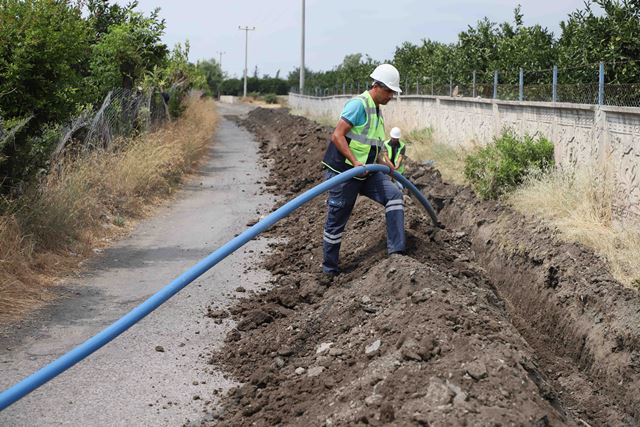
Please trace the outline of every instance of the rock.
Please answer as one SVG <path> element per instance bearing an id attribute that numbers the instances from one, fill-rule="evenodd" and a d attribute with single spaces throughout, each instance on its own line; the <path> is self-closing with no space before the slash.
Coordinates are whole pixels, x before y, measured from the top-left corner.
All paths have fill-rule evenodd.
<path id="1" fill-rule="evenodd" d="M 376 340 L 371 344 L 365 348 L 365 354 L 371 357 L 377 354 L 381 346 L 381 342 L 378 338 L 378 340 Z"/>
<path id="2" fill-rule="evenodd" d="M 155 347 L 155 351 L 160 352 L 165 352 L 165 350 L 163 346 L 158 345 L 158 346 Z"/>
<path id="3" fill-rule="evenodd" d="M 246 292 L 246 289 L 244 287 L 240 286 L 235 289 L 236 292 L 242 293 Z"/>
<path id="4" fill-rule="evenodd" d="M 334 357 L 343 355 L 344 353 L 344 351 L 342 349 L 338 348 L 331 348 L 329 351 L 329 355 Z"/>
<path id="5" fill-rule="evenodd" d="M 285 363 L 284 359 L 278 356 L 274 360 L 275 365 L 279 368 L 280 368 L 284 367 Z"/>
<path id="6" fill-rule="evenodd" d="M 333 344 L 334 343 L 329 342 L 327 343 L 321 343 L 318 347 L 316 351 L 316 354 L 322 354 L 330 350 L 330 349 Z"/>
<path id="7" fill-rule="evenodd" d="M 411 296 L 411 301 L 415 304 L 417 304 L 425 301 L 429 299 L 431 295 L 430 291 L 427 289 L 423 289 L 413 293 Z"/>
<path id="8" fill-rule="evenodd" d="M 425 398 L 427 405 L 434 407 L 447 405 L 450 404 L 455 396 L 455 393 L 440 379 L 436 377 L 432 377 L 430 380 Z"/>
<path id="9" fill-rule="evenodd" d="M 242 321 L 237 324 L 237 329 L 241 331 L 246 331 L 254 329 L 261 325 L 266 323 L 270 323 L 273 321 L 273 317 L 266 313 L 260 310 L 252 310 L 247 313 L 246 317 Z"/>
<path id="10" fill-rule="evenodd" d="M 416 422 L 419 426 L 428 427 L 430 426 L 428 419 L 426 415 L 419 412 L 414 412 L 411 416 L 412 421 Z"/>
<path id="11" fill-rule="evenodd" d="M 362 296 L 361 300 L 362 304 L 369 304 L 371 302 L 371 298 L 369 296 L 363 295 L 365 296 Z"/>
<path id="12" fill-rule="evenodd" d="M 323 372 L 325 368 L 322 366 L 315 366 L 311 368 L 310 368 L 307 373 L 308 377 L 315 377 L 319 376 Z"/>
<path id="13" fill-rule="evenodd" d="M 474 380 L 478 381 L 488 376 L 488 374 L 486 366 L 483 362 L 479 361 L 474 361 L 466 365 L 466 373 L 470 375 Z"/>
<path id="14" fill-rule="evenodd" d="M 329 356 L 318 356 L 316 360 L 316 365 L 326 367 L 324 368 L 328 368 L 332 364 L 333 360 L 334 359 Z"/>
<path id="15" fill-rule="evenodd" d="M 293 354 L 293 350 L 290 348 L 286 348 L 286 347 L 278 350 L 277 353 L 280 356 L 287 357 L 292 355 Z"/>
<path id="16" fill-rule="evenodd" d="M 408 360 L 420 361 L 422 358 L 419 353 L 420 347 L 418 343 L 415 339 L 411 338 L 406 338 L 403 343 L 400 350 L 403 359 Z"/>
<path id="17" fill-rule="evenodd" d="M 297 367 L 299 368 L 296 368 L 294 372 L 296 373 L 294 374 L 300 375 L 304 374 L 306 371 L 306 369 L 302 367 Z"/>
<path id="18" fill-rule="evenodd" d="M 455 396 L 453 400 L 453 404 L 459 406 L 464 404 L 468 399 L 468 395 L 460 387 L 455 384 L 450 382 L 447 379 L 446 383 L 450 390 L 454 392 Z"/>
<path id="19" fill-rule="evenodd" d="M 380 412 L 380 421 L 386 424 L 390 423 L 395 420 L 395 412 L 393 407 L 390 402 L 385 402 L 387 403 L 382 404 Z"/>
<path id="20" fill-rule="evenodd" d="M 373 395 L 366 397 L 364 401 L 367 406 L 378 406 L 381 402 L 383 398 L 383 396 L 379 394 L 373 394 Z"/>
<path id="21" fill-rule="evenodd" d="M 206 316 L 210 318 L 217 319 L 229 318 L 229 313 L 225 310 L 212 310 L 209 306 Z"/>
<path id="22" fill-rule="evenodd" d="M 428 335 L 422 338 L 419 344 L 418 350 L 417 351 L 423 361 L 428 361 L 437 353 L 436 349 L 437 345 L 437 341 L 433 337 Z"/>

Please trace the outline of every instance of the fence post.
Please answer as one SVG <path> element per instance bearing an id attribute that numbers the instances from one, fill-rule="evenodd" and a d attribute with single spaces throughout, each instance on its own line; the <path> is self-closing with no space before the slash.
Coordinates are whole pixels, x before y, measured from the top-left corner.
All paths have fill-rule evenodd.
<path id="1" fill-rule="evenodd" d="M 552 89 L 552 102 L 556 103 L 557 99 L 557 93 L 558 73 L 558 69 L 557 65 L 553 65 Z"/>
<path id="2" fill-rule="evenodd" d="M 346 93 L 346 84 L 344 81 L 342 85 L 343 91 L 343 95 L 347 94 Z"/>
<path id="3" fill-rule="evenodd" d="M 497 69 L 494 73 L 494 77 L 493 92 L 493 99 L 497 99 L 497 95 L 498 77 L 498 72 Z"/>
<path id="4" fill-rule="evenodd" d="M 357 82 L 357 92 L 359 95 L 360 91 L 360 82 Z"/>
<path id="5" fill-rule="evenodd" d="M 450 85 L 449 96 L 452 97 L 453 95 L 453 90 L 452 79 L 450 76 L 450 82 L 449 87 Z"/>
<path id="6" fill-rule="evenodd" d="M 416 95 L 419 95 L 419 78 L 417 78 L 416 81 Z"/>
<path id="7" fill-rule="evenodd" d="M 520 68 L 519 73 L 519 101 L 523 101 L 524 97 L 524 75 L 523 68 Z"/>
<path id="8" fill-rule="evenodd" d="M 598 100 L 598 105 L 603 105 L 604 101 L 604 83 L 605 85 L 604 75 L 605 71 L 604 70 L 604 63 L 600 61 L 599 68 L 599 79 Z"/>
<path id="9" fill-rule="evenodd" d="M 472 76 L 472 97 L 475 98 L 476 96 L 476 72 L 474 69 Z"/>
<path id="10" fill-rule="evenodd" d="M 433 97 L 434 93 L 434 83 L 433 76 L 431 76 L 431 94 Z"/>

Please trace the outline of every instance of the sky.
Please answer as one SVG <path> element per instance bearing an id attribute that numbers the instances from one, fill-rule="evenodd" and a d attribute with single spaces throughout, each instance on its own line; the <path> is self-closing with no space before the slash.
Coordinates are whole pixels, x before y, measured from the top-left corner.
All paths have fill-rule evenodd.
<path id="1" fill-rule="evenodd" d="M 560 33 L 560 22 L 566 19 L 569 13 L 584 7 L 584 0 L 484 0 L 451 0 L 445 1 L 423 0 L 306 0 L 305 68 L 315 71 L 329 70 L 340 64 L 346 55 L 356 53 L 367 54 L 376 60 L 391 59 L 397 46 L 406 41 L 418 44 L 423 38 L 447 43 L 456 41 L 459 33 L 485 16 L 494 22 L 512 21 L 514 8 L 521 3 L 525 26 L 539 24 L 553 32 L 557 37 Z M 302 0 L 139 0 L 138 10 L 148 13 L 156 8 L 160 7 L 160 16 L 166 20 L 166 29 L 163 41 L 170 46 L 189 40 L 191 62 L 208 59 L 221 60 L 222 69 L 231 77 L 242 77 L 245 57 L 245 33 L 238 26 L 256 28 L 248 33 L 248 73 L 252 76 L 257 65 L 259 76 L 267 75 L 284 77 L 301 64 L 301 26 Z M 121 5 L 127 2 L 118 0 Z"/>

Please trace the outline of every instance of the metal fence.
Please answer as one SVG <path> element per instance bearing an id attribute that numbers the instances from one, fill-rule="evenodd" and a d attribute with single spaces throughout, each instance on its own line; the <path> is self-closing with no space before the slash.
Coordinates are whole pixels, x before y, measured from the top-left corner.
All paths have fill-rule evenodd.
<path id="1" fill-rule="evenodd" d="M 61 130 L 58 142 L 52 157 L 55 158 L 61 155 L 68 149 L 87 151 L 98 149 L 107 149 L 115 139 L 151 130 L 166 121 L 169 117 L 166 95 L 156 90 L 137 91 L 118 88 L 108 93 L 100 106 L 97 110 L 89 110 L 81 113 L 68 122 Z"/>
<path id="2" fill-rule="evenodd" d="M 519 101 L 554 102 L 640 107 L 640 72 L 637 83 L 608 83 L 606 69 L 610 64 L 601 63 L 588 66 L 562 69 L 557 67 L 545 70 L 526 70 L 521 68 L 515 72 L 475 72 L 468 76 L 457 79 L 451 78 L 446 81 L 429 76 L 422 76 L 401 80 L 402 95 L 421 95 L 480 98 Z M 353 95 L 363 92 L 372 82 L 366 80 L 342 82 L 327 87 L 311 86 L 305 87 L 304 94 L 311 96 Z M 300 93 L 299 88 L 292 88 L 291 92 Z"/>

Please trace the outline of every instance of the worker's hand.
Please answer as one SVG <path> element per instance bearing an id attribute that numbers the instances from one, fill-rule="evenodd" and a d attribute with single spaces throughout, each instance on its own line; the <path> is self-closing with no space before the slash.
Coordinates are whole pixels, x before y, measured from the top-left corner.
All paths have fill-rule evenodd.
<path id="1" fill-rule="evenodd" d="M 389 160 L 385 158 L 384 160 L 384 164 L 389 167 L 389 171 L 388 173 L 389 175 L 393 175 L 393 173 L 395 170 L 395 168 L 392 162 Z"/>
<path id="2" fill-rule="evenodd" d="M 395 171 L 395 167 L 394 167 L 393 163 L 390 162 L 386 165 L 390 167 L 389 175 L 393 175 L 394 171 Z"/>
<path id="3" fill-rule="evenodd" d="M 353 166 L 356 167 L 360 166 L 364 166 L 364 164 L 363 163 L 356 160 L 353 162 Z M 364 176 L 368 175 L 368 172 L 366 170 L 365 173 L 357 176 Z"/>

